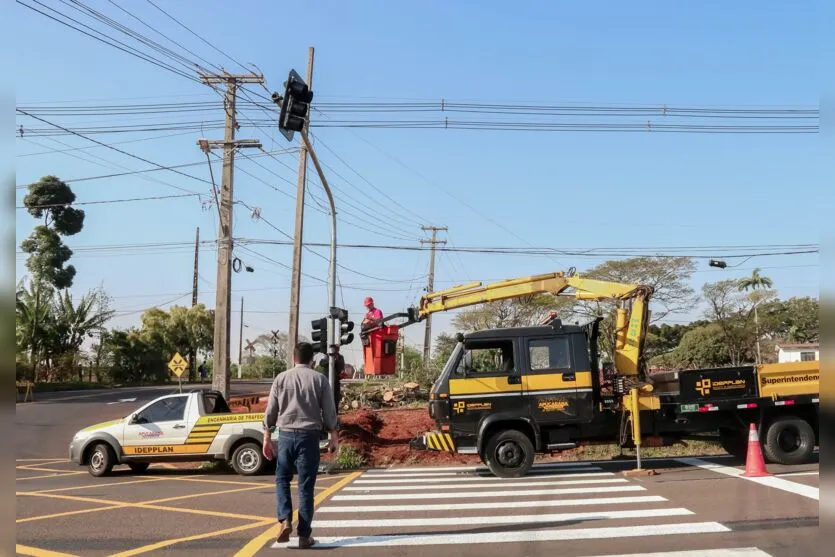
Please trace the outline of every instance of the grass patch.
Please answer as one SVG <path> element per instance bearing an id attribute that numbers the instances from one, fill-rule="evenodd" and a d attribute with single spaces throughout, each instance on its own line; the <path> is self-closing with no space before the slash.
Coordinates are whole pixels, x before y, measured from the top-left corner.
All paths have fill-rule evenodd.
<path id="1" fill-rule="evenodd" d="M 670 458 L 714 456 L 727 454 L 717 442 L 693 440 L 666 447 L 642 447 L 641 452 L 642 458 Z M 635 459 L 636 453 L 634 449 L 621 449 L 615 444 L 608 445 L 594 445 L 582 446 L 577 449 L 561 452 L 559 458 L 566 461 L 595 460 L 610 460 L 621 456 Z"/>
<path id="2" fill-rule="evenodd" d="M 339 452 L 335 460 L 338 468 L 345 470 L 357 469 L 361 467 L 365 464 L 365 459 L 361 453 L 357 451 L 354 447 L 346 445 L 340 445 Z"/>
<path id="3" fill-rule="evenodd" d="M 213 461 L 203 462 L 197 467 L 201 472 L 221 474 L 226 474 L 234 472 L 230 465 L 226 461 L 220 460 Z"/>

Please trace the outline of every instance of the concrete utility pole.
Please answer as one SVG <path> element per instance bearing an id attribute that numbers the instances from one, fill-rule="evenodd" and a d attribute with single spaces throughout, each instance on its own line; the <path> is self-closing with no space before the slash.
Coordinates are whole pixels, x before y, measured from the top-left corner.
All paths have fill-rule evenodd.
<path id="1" fill-rule="evenodd" d="M 288 332 L 288 354 L 292 356 L 298 336 L 302 252 L 304 207 L 308 151 L 306 143 L 302 140 L 299 151 L 299 163 L 296 204 L 294 243 L 293 253 Z M 313 47 L 309 47 L 306 81 L 308 87 L 312 89 L 314 51 Z M 308 127 L 305 122 L 305 133 Z M 292 362 L 288 362 L 288 366 L 292 366 Z"/>
<path id="2" fill-rule="evenodd" d="M 199 254 L 199 227 L 197 227 L 196 234 L 194 256 L 193 278 L 192 307 L 197 306 L 198 296 L 198 286 Z M 195 361 L 196 351 L 193 345 L 189 350 L 188 358 L 189 372 L 189 381 L 194 382 L 196 378 L 195 367 Z"/>
<path id="3" fill-rule="evenodd" d="M 244 320 L 244 298 L 242 295 L 241 299 L 240 322 L 239 345 L 238 379 L 242 379 L 242 351 Z"/>
<path id="4" fill-rule="evenodd" d="M 259 140 L 235 140 L 235 132 L 238 126 L 236 120 L 236 91 L 239 83 L 263 83 L 263 76 L 252 74 L 224 74 L 204 74 L 200 76 L 206 84 L 225 84 L 226 88 L 224 107 L 226 113 L 224 141 L 198 140 L 198 145 L 206 152 L 214 147 L 222 147 L 224 152 L 221 192 L 219 203 L 220 224 L 219 228 L 217 278 L 214 333 L 212 388 L 220 392 L 227 399 L 229 395 L 230 373 L 231 270 L 231 260 L 233 244 L 232 234 L 234 154 L 237 148 L 246 147 L 262 148 Z"/>
<path id="5" fill-rule="evenodd" d="M 422 244 L 431 244 L 430 266 L 428 280 L 427 293 L 433 292 L 434 288 L 435 261 L 436 247 L 437 244 L 446 244 L 446 240 L 437 240 L 437 231 L 448 231 L 447 227 L 423 226 L 423 231 L 432 231 L 432 238 L 428 240 L 421 239 Z M 429 363 L 431 350 L 431 314 L 425 318 L 425 328 L 424 351 L 423 357 L 425 363 Z"/>

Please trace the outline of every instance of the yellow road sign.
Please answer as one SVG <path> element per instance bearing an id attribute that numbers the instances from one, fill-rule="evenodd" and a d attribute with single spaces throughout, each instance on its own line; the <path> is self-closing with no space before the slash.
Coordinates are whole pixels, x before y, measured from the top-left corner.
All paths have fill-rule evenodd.
<path id="1" fill-rule="evenodd" d="M 184 373 L 188 366 L 186 360 L 177 352 L 168 364 L 168 368 L 175 374 L 179 377 Z"/>

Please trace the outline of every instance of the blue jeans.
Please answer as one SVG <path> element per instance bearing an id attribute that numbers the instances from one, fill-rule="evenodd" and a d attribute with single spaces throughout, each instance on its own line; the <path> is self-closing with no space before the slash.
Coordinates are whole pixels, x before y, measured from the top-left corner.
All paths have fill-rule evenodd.
<path id="1" fill-rule="evenodd" d="M 276 472 L 277 510 L 277 517 L 279 521 L 291 520 L 293 512 L 290 485 L 296 470 L 298 474 L 299 515 L 297 532 L 300 537 L 309 537 L 311 533 L 311 525 L 314 508 L 314 490 L 320 462 L 320 451 L 319 447 L 320 431 L 296 431 L 279 431 Z"/>

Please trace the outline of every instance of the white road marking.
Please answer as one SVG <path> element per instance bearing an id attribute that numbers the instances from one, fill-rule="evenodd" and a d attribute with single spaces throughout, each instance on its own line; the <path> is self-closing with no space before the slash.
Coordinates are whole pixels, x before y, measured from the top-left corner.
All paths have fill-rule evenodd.
<path id="1" fill-rule="evenodd" d="M 783 473 L 779 473 L 775 475 L 782 477 L 789 476 L 800 476 L 819 475 L 819 471 L 808 471 L 806 472 L 801 472 Z"/>
<path id="2" fill-rule="evenodd" d="M 385 468 L 370 469 L 365 472 L 368 474 L 384 474 L 388 475 L 401 474 L 408 474 L 424 472 L 428 473 L 437 472 L 473 472 L 490 473 L 489 469 L 484 466 L 455 466 L 453 467 L 427 467 Z M 575 461 L 559 462 L 536 464 L 532 467 L 532 471 L 569 467 L 597 465 L 608 465 L 631 464 L 634 460 L 613 460 Z M 643 458 L 641 463 L 648 462 L 669 462 L 679 460 L 674 457 L 659 457 L 657 458 Z M 731 455 L 717 455 L 708 457 L 712 460 L 717 459 L 726 459 L 735 458 Z"/>
<path id="3" fill-rule="evenodd" d="M 420 472 L 416 473 L 400 472 L 394 472 L 383 474 L 370 470 L 364 473 L 362 479 L 378 479 L 381 481 L 391 478 L 410 478 L 433 477 L 464 477 L 476 475 L 476 477 L 493 477 L 492 473 L 483 471 L 479 472 L 474 471 L 452 472 Z M 550 469 L 533 468 L 526 476 L 555 475 L 565 472 L 585 472 L 602 471 L 602 467 L 588 466 L 579 467 Z"/>
<path id="4" fill-rule="evenodd" d="M 444 486 L 445 489 L 476 489 L 510 487 L 529 487 L 555 485 L 576 485 L 610 483 L 625 483 L 629 481 L 620 477 L 615 479 L 597 479 L 575 480 L 560 480 L 544 479 L 540 481 L 530 481 L 510 483 L 505 481 L 494 483 L 468 483 L 464 482 L 454 485 Z M 346 487 L 341 491 L 361 491 L 365 492 L 376 491 L 407 491 L 419 489 L 426 489 L 426 486 L 405 485 L 407 486 L 398 485 L 394 486 L 372 485 L 373 486 L 350 487 Z"/>
<path id="5" fill-rule="evenodd" d="M 107 405 L 111 405 L 116 404 L 128 402 L 134 402 L 138 399 L 135 397 L 131 398 L 120 399 L 117 401 L 108 402 Z"/>
<path id="6" fill-rule="evenodd" d="M 749 547 L 745 548 L 731 548 L 692 550 L 685 550 L 664 552 L 642 553 L 611 555 L 586 556 L 589 557 L 772 557 L 771 555 L 755 547 Z"/>
<path id="7" fill-rule="evenodd" d="M 336 528 L 363 528 L 453 526 L 492 525 L 493 524 L 525 524 L 616 519 L 664 517 L 691 515 L 695 513 L 685 508 L 668 508 L 590 512 L 558 513 L 547 514 L 517 515 L 469 516 L 415 518 L 323 520 L 313 522 L 313 529 Z"/>
<path id="8" fill-rule="evenodd" d="M 506 532 L 491 532 L 472 534 L 457 534 L 446 532 L 426 535 L 422 534 L 409 535 L 334 537 L 317 537 L 317 547 L 383 547 L 504 543 L 523 543 L 553 541 L 624 538 L 651 536 L 730 532 L 729 528 L 716 522 L 696 522 L 671 524 L 573 529 L 554 529 Z M 283 547 L 275 543 L 273 547 Z"/>
<path id="9" fill-rule="evenodd" d="M 724 466 L 695 458 L 677 458 L 676 460 L 685 464 L 754 482 L 759 484 L 793 493 L 819 501 L 819 488 L 789 481 L 775 476 L 767 477 L 748 477 L 742 476 L 744 470 L 732 467 Z"/>
<path id="10" fill-rule="evenodd" d="M 316 513 L 360 513 L 383 512 L 414 512 L 437 511 L 475 510 L 486 509 L 513 509 L 531 507 L 537 508 L 575 506 L 629 504 L 663 502 L 668 501 L 662 496 L 625 496 L 619 497 L 585 498 L 550 500 L 538 500 L 470 503 L 430 504 L 396 505 L 378 505 L 324 506 L 317 510 Z"/>
<path id="11" fill-rule="evenodd" d="M 640 491 L 645 491 L 644 487 L 637 485 L 622 485 L 624 486 L 602 487 L 568 488 L 563 488 L 528 490 L 481 491 L 447 492 L 449 491 L 437 492 L 381 494 L 374 494 L 374 500 L 457 499 L 464 497 L 469 499 L 478 498 L 512 497 L 548 495 L 583 494 Z M 368 501 L 369 495 L 334 495 L 331 500 L 352 501 Z M 480 489 L 485 486 L 476 486 Z"/>
<path id="12" fill-rule="evenodd" d="M 532 481 L 531 477 L 513 478 L 477 477 L 468 476 L 448 478 L 391 478 L 387 477 L 368 479 L 364 478 L 355 480 L 352 484 L 369 484 L 373 485 L 392 484 L 425 484 L 464 482 L 477 482 L 494 481 L 509 482 Z M 556 477 L 563 478 L 574 478 L 591 477 L 614 476 L 614 472 L 590 472 L 588 473 L 574 473 L 554 475 L 532 478 L 540 481 L 540 484 Z"/>

